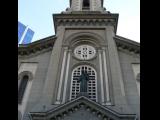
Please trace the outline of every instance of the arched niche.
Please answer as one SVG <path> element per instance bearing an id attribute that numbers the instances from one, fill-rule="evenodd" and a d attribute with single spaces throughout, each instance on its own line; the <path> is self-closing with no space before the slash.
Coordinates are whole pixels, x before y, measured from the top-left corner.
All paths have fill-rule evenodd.
<path id="1" fill-rule="evenodd" d="M 28 79 L 31 80 L 33 79 L 33 75 L 32 72 L 28 71 L 24 71 L 20 73 L 19 72 L 18 79 L 19 80 L 21 80 L 25 74 L 26 75 L 30 78 Z"/>
<path id="2" fill-rule="evenodd" d="M 73 48 L 81 44 L 89 44 L 98 48 L 102 46 L 105 46 L 106 44 L 104 38 L 99 35 L 95 33 L 89 32 L 77 32 L 79 33 L 74 33 L 70 35 L 70 36 L 66 38 L 63 44 L 63 46 L 67 46 L 71 48 Z"/>

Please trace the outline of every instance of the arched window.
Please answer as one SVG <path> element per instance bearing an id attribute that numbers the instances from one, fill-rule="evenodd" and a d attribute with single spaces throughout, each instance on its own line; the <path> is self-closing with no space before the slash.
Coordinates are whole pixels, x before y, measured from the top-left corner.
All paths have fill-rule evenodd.
<path id="1" fill-rule="evenodd" d="M 18 91 L 18 103 L 21 104 L 22 102 L 22 101 L 26 87 L 29 79 L 29 76 L 28 75 L 24 75 L 22 78 Z"/>
<path id="2" fill-rule="evenodd" d="M 87 71 L 88 75 L 89 73 L 89 78 L 90 78 L 87 85 L 87 92 L 89 96 L 89 98 L 95 101 L 97 101 L 97 78 L 96 71 L 91 67 L 87 65 L 81 65 L 83 66 L 79 66 L 75 68 L 72 72 L 71 88 L 70 98 L 71 100 L 75 99 L 78 95 L 80 91 L 80 82 L 77 80 L 81 74 L 82 69 L 83 70 Z"/>

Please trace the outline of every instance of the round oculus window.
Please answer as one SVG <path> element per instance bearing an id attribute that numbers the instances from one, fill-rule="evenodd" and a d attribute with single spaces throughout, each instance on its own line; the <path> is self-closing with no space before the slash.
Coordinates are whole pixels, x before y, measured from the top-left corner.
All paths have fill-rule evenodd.
<path id="1" fill-rule="evenodd" d="M 96 52 L 95 48 L 89 45 L 79 45 L 81 46 L 77 46 L 74 51 L 75 57 L 82 60 L 86 60 L 91 59 L 95 56 Z"/>

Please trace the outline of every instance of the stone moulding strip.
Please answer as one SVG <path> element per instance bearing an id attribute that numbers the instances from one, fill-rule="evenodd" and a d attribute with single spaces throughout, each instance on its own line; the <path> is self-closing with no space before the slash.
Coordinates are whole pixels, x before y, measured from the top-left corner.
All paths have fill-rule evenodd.
<path id="1" fill-rule="evenodd" d="M 90 25 L 100 26 L 113 25 L 115 28 L 115 34 L 117 30 L 118 18 L 119 14 L 53 14 L 54 25 L 55 27 L 55 32 L 57 32 L 57 26 L 61 25 L 66 26 L 66 25 L 75 26 L 80 25 L 80 26 L 84 25 L 83 26 L 87 25 L 92 26 Z"/>

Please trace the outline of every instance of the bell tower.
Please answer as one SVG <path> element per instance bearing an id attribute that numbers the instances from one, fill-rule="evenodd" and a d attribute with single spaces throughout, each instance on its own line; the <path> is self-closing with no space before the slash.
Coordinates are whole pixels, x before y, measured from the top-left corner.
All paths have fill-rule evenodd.
<path id="1" fill-rule="evenodd" d="M 77 98 L 80 91 L 80 84 L 76 78 L 81 76 L 81 70 L 86 70 L 90 77 L 91 77 L 87 84 L 87 88 L 88 98 L 103 105 L 122 105 L 126 106 L 124 86 L 117 48 L 114 38 L 116 33 L 118 21 L 118 14 L 113 14 L 106 11 L 103 7 L 103 0 L 70 0 L 70 8 L 60 14 L 53 14 L 53 18 L 56 36 L 57 38 L 54 44 L 46 77 L 46 79 L 43 91 L 43 95 L 42 104 L 53 104 L 57 105 L 67 103 L 65 102 L 71 101 Z"/>
<path id="2" fill-rule="evenodd" d="M 43 104 L 63 104 L 76 98 L 77 98 L 80 91 L 80 83 L 76 79 L 81 75 L 80 71 L 85 70 L 91 77 L 87 84 L 87 92 L 90 99 L 100 103 L 103 105 L 112 105 L 122 99 L 125 94 L 124 89 L 123 82 L 117 50 L 115 42 L 113 38 L 115 36 L 117 27 L 118 19 L 118 14 L 112 14 L 106 11 L 103 7 L 103 0 L 70 0 L 70 8 L 60 14 L 54 14 L 53 17 L 56 35 L 57 39 L 54 44 L 51 57 L 46 79 L 43 95 L 46 96 L 43 100 Z M 115 83 L 116 87 L 116 94 L 120 95 L 117 99 L 113 98 L 114 94 L 113 86 Z"/>
<path id="3" fill-rule="evenodd" d="M 104 7 L 103 9 L 103 0 L 70 0 L 70 5 L 71 11 L 103 11 Z"/>

